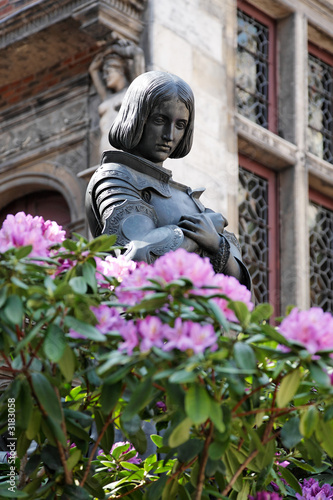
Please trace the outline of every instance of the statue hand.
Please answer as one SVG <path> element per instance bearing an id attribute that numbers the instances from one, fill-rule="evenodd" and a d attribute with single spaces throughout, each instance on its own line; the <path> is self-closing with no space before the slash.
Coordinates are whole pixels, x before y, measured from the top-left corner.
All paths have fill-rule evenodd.
<path id="1" fill-rule="evenodd" d="M 206 210 L 205 213 L 212 221 L 217 232 L 219 233 L 223 233 L 224 229 L 228 224 L 228 222 L 226 219 L 222 214 L 211 211 L 211 212 Z"/>
<path id="2" fill-rule="evenodd" d="M 104 53 L 101 53 L 101 52 L 97 54 L 91 63 L 89 67 L 89 72 L 91 72 L 99 70 L 103 62 L 104 57 Z"/>
<path id="3" fill-rule="evenodd" d="M 209 253 L 216 253 L 219 249 L 220 237 L 209 214 L 203 213 L 202 214 L 182 216 L 178 225 L 182 230 L 185 236 L 191 239 L 197 243 L 199 247 L 205 250 Z"/>

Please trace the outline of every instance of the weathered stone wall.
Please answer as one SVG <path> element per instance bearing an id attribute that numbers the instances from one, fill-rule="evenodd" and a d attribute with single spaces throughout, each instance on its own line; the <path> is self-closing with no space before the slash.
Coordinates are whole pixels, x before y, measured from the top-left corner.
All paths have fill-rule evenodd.
<path id="1" fill-rule="evenodd" d="M 195 187 L 205 186 L 207 190 L 202 199 L 206 205 L 224 214 L 229 220 L 230 228 L 237 233 L 237 166 L 236 137 L 234 125 L 234 90 L 233 86 L 234 70 L 234 36 L 236 4 L 233 0 L 214 0 L 209 2 L 202 0 L 169 0 L 165 3 L 158 0 L 151 0 L 146 15 L 149 51 L 148 56 L 148 69 L 160 69 L 175 73 L 189 83 L 194 92 L 196 101 L 196 120 L 193 149 L 186 158 L 179 160 L 170 160 L 164 165 L 173 170 L 175 179 Z"/>

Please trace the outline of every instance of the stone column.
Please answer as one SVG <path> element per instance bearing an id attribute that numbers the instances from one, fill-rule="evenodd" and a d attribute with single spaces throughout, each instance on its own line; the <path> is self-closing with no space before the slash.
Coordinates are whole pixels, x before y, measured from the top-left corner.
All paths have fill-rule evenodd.
<path id="1" fill-rule="evenodd" d="M 281 136 L 296 145 L 297 151 L 294 164 L 283 171 L 280 176 L 280 219 L 281 279 L 281 313 L 284 314 L 287 304 L 293 304 L 301 308 L 309 308 L 309 239 L 307 223 L 308 189 L 308 176 L 305 159 L 308 105 L 307 90 L 307 18 L 301 13 L 294 13 L 279 23 L 279 65 L 280 69 L 279 118 L 279 127 Z"/>

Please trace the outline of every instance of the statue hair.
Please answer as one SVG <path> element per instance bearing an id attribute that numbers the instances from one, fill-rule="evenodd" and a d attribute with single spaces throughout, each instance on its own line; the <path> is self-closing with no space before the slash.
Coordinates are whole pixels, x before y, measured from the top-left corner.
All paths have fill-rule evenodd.
<path id="1" fill-rule="evenodd" d="M 172 158 L 180 158 L 186 156 L 190 151 L 192 146 L 194 122 L 194 98 L 192 90 L 186 82 L 175 75 L 160 71 L 152 71 L 141 74 L 133 80 L 126 93 L 117 116 L 111 127 L 109 134 L 109 141 L 112 146 L 118 149 L 130 152 L 135 149 L 141 139 L 146 122 L 153 109 L 159 104 L 172 98 L 177 97 L 184 103 L 189 112 L 189 120 L 182 139 L 175 150 L 170 156 Z"/>

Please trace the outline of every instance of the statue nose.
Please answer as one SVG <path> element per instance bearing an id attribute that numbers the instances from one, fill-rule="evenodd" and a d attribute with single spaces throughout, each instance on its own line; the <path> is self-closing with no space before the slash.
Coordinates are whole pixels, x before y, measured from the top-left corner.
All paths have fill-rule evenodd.
<path id="1" fill-rule="evenodd" d="M 170 124 L 170 126 L 166 126 L 163 131 L 163 139 L 167 141 L 172 141 L 174 136 L 174 133 L 173 128 Z"/>

